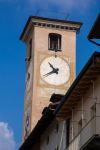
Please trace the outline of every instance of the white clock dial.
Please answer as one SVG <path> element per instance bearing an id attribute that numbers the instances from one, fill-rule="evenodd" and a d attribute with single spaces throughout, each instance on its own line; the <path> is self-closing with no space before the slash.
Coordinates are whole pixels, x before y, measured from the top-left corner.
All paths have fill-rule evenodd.
<path id="1" fill-rule="evenodd" d="M 58 57 L 50 56 L 52 57 L 47 57 L 47 58 L 43 60 L 40 66 L 40 70 L 41 78 L 46 82 L 53 85 L 60 85 L 65 83 L 69 80 L 70 74 L 70 69 L 68 64 L 67 61 L 66 61 L 63 59 L 59 57 Z"/>

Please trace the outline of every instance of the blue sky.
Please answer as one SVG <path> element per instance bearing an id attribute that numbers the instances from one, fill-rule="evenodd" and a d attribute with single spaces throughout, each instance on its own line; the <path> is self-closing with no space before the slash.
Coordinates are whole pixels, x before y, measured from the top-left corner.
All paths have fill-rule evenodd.
<path id="1" fill-rule="evenodd" d="M 0 0 L 0 150 L 16 150 L 21 143 L 22 129 L 23 117 L 24 95 L 24 91 L 25 69 L 25 45 L 19 39 L 19 37 L 29 16 L 32 15 L 38 15 L 46 17 L 60 18 L 70 20 L 84 22 L 80 32 L 77 36 L 77 74 L 78 74 L 91 55 L 95 51 L 99 51 L 99 47 L 94 45 L 87 40 L 87 35 L 89 32 L 92 25 L 95 20 L 97 15 L 100 11 L 100 2 L 97 0 L 55 0 L 57 1 L 51 0 Z M 10 144 L 10 147 L 6 146 Z"/>

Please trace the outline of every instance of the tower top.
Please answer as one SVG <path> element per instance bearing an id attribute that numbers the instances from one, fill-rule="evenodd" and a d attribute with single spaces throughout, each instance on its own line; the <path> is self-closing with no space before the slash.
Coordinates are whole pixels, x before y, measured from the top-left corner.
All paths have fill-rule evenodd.
<path id="1" fill-rule="evenodd" d="M 27 37 L 30 33 L 31 30 L 33 26 L 39 26 L 41 27 L 52 28 L 66 30 L 70 30 L 78 32 L 79 31 L 81 26 L 82 26 L 82 23 L 81 22 L 71 21 L 59 19 L 48 18 L 36 16 L 30 16 L 27 22 L 26 23 L 26 24 L 20 37 L 20 40 L 25 41 L 25 37 Z"/>

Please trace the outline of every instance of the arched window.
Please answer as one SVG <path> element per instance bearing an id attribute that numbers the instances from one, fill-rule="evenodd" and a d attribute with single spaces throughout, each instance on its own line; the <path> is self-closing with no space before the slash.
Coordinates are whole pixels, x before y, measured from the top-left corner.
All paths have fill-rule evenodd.
<path id="1" fill-rule="evenodd" d="M 48 49 L 54 51 L 61 51 L 61 35 L 56 33 L 49 33 L 48 42 Z"/>

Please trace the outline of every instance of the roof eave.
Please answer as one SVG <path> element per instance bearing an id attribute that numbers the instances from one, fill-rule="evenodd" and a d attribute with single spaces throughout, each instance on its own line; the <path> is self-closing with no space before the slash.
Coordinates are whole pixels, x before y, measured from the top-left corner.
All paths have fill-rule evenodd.
<path id="1" fill-rule="evenodd" d="M 41 20 L 39 19 L 43 20 L 57 22 L 68 23 L 72 24 L 76 24 L 80 26 L 78 31 L 79 31 L 83 23 L 81 22 L 69 21 L 57 19 L 47 18 L 35 16 L 30 16 L 26 23 L 26 24 L 22 32 L 22 34 L 21 34 L 19 39 L 22 40 L 23 40 L 23 37 L 27 28 L 29 24 L 32 19 L 38 19 Z"/>
<path id="2" fill-rule="evenodd" d="M 32 16 L 30 16 L 27 21 L 25 26 L 21 34 L 19 39 L 22 40 L 25 32 L 32 18 Z"/>

